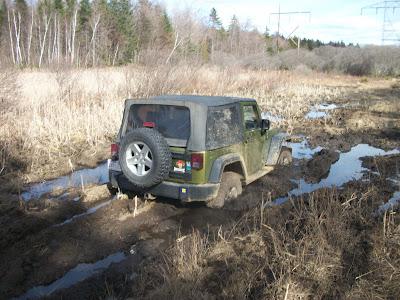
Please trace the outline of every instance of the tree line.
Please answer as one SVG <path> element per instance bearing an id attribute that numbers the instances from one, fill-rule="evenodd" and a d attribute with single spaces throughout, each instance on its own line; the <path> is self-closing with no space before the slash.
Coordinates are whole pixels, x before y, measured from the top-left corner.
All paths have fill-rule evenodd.
<path id="1" fill-rule="evenodd" d="M 290 48 L 294 46 L 283 37 L 268 34 L 268 28 L 265 33 L 261 33 L 249 23 L 240 23 L 237 17 L 233 16 L 228 28 L 224 28 L 214 7 L 206 19 L 198 16 L 188 10 L 178 12 L 171 17 L 162 5 L 148 0 L 138 0 L 134 2 L 126 0 L 40 0 L 29 3 L 24 0 L 0 0 L 0 61 L 1 65 L 34 66 L 69 65 L 83 67 L 145 62 L 169 63 L 173 60 L 196 59 L 205 62 L 217 59 L 223 54 L 241 57 L 268 52 L 274 53 L 274 39 L 281 39 L 286 42 L 279 45 L 284 48 Z M 302 45 L 310 50 L 324 44 L 318 41 L 304 39 Z M 339 42 L 338 47 L 346 46 Z"/>

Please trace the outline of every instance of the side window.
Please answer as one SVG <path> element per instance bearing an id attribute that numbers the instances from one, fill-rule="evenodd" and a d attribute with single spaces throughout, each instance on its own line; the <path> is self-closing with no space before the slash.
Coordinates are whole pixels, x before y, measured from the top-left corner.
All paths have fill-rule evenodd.
<path id="1" fill-rule="evenodd" d="M 242 129 L 240 125 L 240 118 L 238 106 L 234 105 L 225 106 L 209 107 L 208 109 L 206 141 L 206 145 L 207 149 L 214 149 L 223 147 L 241 142 L 242 138 Z"/>
<path id="2" fill-rule="evenodd" d="M 248 130 L 250 130 L 260 128 L 259 119 L 257 109 L 255 105 L 247 105 L 243 106 L 243 113 L 245 129 Z"/>

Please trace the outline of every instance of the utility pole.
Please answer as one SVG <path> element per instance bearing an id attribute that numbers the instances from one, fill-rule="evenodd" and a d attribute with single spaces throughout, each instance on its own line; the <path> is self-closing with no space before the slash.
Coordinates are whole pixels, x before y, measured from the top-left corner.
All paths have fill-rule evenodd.
<path id="1" fill-rule="evenodd" d="M 365 10 L 369 10 L 372 9 L 376 11 L 376 14 L 378 14 L 380 10 L 383 10 L 383 17 L 381 37 L 381 42 L 383 46 L 386 41 L 400 42 L 400 35 L 396 31 L 392 23 L 392 19 L 390 18 L 391 16 L 395 17 L 396 9 L 400 9 L 400 0 L 390 0 L 380 2 L 367 6 L 361 8 L 361 15 L 363 15 Z M 390 15 L 390 11 L 392 12 Z"/>
<path id="2" fill-rule="evenodd" d="M 310 19 L 311 17 L 311 12 L 309 11 L 297 11 L 281 12 L 280 8 L 280 4 L 277 12 L 270 13 L 270 17 L 273 16 L 278 16 L 278 21 L 276 43 L 277 53 L 279 53 L 279 41 L 281 24 L 281 16 L 284 15 L 290 16 L 291 15 L 308 15 Z M 298 37 L 297 43 L 291 38 L 292 41 L 296 44 L 297 44 L 298 52 L 299 55 L 300 41 L 300 37 Z M 288 37 L 289 38 L 299 27 L 299 25 L 296 26 L 296 27 L 291 33 Z"/>
<path id="3" fill-rule="evenodd" d="M 280 29 L 280 18 L 281 16 L 280 5 L 279 3 L 278 14 L 278 25 L 277 32 L 276 43 L 277 53 L 279 53 L 279 45 Z"/>

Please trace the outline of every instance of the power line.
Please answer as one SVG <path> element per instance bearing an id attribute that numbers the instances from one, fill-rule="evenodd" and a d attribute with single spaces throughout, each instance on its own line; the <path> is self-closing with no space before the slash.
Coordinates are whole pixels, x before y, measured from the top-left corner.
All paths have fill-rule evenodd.
<path id="1" fill-rule="evenodd" d="M 311 18 L 311 12 L 309 11 L 297 11 L 281 12 L 280 8 L 280 4 L 279 3 L 278 12 L 276 12 L 270 13 L 270 17 L 273 16 L 278 16 L 278 19 L 276 43 L 277 53 L 279 53 L 279 43 L 281 20 L 281 16 L 284 15 L 309 15 L 310 20 Z M 296 27 L 291 33 L 288 37 L 289 38 L 296 44 L 297 44 L 298 52 L 299 52 L 300 44 L 300 37 L 298 37 L 297 42 L 297 43 L 290 37 L 300 26 L 298 24 Z"/>
<path id="2" fill-rule="evenodd" d="M 400 0 L 383 1 L 370 5 L 361 8 L 361 15 L 363 15 L 365 10 L 375 10 L 377 15 L 383 9 L 383 17 L 381 33 L 381 42 L 383 46 L 386 41 L 393 41 L 400 42 L 400 37 L 398 33 L 395 29 L 392 22 L 392 17 L 394 17 L 397 9 L 400 9 Z"/>

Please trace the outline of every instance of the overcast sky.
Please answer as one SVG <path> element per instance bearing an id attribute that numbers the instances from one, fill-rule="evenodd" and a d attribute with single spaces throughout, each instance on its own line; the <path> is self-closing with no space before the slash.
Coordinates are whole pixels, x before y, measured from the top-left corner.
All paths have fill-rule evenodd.
<path id="1" fill-rule="evenodd" d="M 257 27 L 260 31 L 264 32 L 266 25 L 272 33 L 276 32 L 278 20 L 277 16 L 270 16 L 270 13 L 277 12 L 280 4 L 280 12 L 295 11 L 311 11 L 311 19 L 307 16 L 281 16 L 281 32 L 286 36 L 298 26 L 299 26 L 295 34 L 304 37 L 319 39 L 325 42 L 332 41 L 343 41 L 347 43 L 372 44 L 381 45 L 381 38 L 383 14 L 383 9 L 377 15 L 375 10 L 366 10 L 361 17 L 361 7 L 367 6 L 376 3 L 378 0 L 345 0 L 327 1 L 299 0 L 295 1 L 285 0 L 278 1 L 244 0 L 164 0 L 167 10 L 171 12 L 176 9 L 190 8 L 197 12 L 202 16 L 207 17 L 212 7 L 216 8 L 218 14 L 223 23 L 224 27 L 227 27 L 234 13 L 238 17 L 241 23 L 245 23 L 249 20 L 253 26 Z M 393 10 L 388 10 L 388 15 L 392 22 L 393 26 L 397 32 L 397 38 L 400 38 L 400 9 L 397 9 L 393 15 Z"/>

